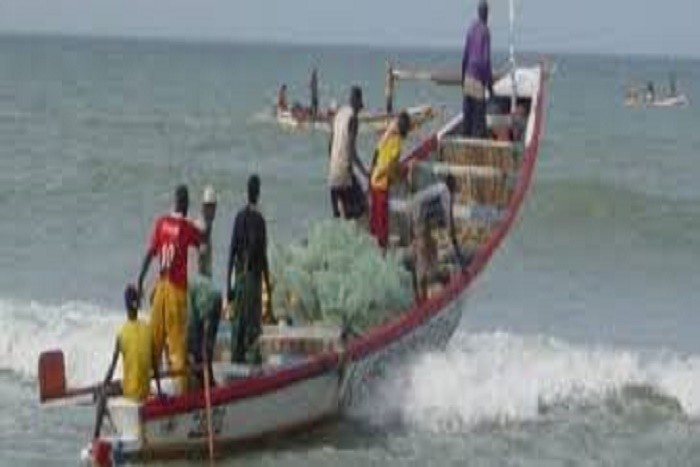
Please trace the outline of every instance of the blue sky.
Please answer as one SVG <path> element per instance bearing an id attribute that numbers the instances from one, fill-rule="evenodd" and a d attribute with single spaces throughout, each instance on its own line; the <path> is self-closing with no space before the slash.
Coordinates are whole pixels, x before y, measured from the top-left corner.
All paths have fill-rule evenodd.
<path id="1" fill-rule="evenodd" d="M 356 43 L 394 46 L 399 45 L 460 46 L 466 25 L 474 15 L 476 0 L 142 0 L 0 0 L 0 32 L 37 32 L 196 39 L 253 40 L 284 42 Z M 540 51 L 562 51 L 700 56 L 700 30 L 695 23 L 700 15 L 700 0 L 585 0 L 517 0 L 519 17 L 517 31 L 519 48 Z M 490 0 L 492 8 L 492 28 L 495 48 L 506 48 L 508 39 L 507 0 Z"/>

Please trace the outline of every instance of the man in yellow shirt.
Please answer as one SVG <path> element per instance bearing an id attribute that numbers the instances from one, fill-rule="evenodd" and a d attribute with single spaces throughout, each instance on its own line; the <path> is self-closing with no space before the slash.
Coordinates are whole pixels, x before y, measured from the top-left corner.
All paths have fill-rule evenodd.
<path id="1" fill-rule="evenodd" d="M 106 411 L 106 402 L 111 382 L 120 354 L 123 360 L 123 377 L 121 385 L 123 397 L 139 403 L 144 401 L 149 397 L 151 373 L 154 377 L 159 395 L 161 391 L 153 348 L 151 328 L 148 324 L 138 319 L 138 293 L 136 287 L 130 284 L 125 290 L 124 297 L 128 318 L 121 328 L 116 338 L 113 356 L 102 387 L 100 391 L 97 409 L 97 419 L 95 428 L 94 437 L 98 439 L 101 428 L 102 420 Z"/>
<path id="2" fill-rule="evenodd" d="M 411 126 L 410 118 L 408 114 L 402 111 L 393 123 L 389 127 L 378 143 L 371 171 L 370 184 L 370 217 L 369 221 L 371 234 L 376 238 L 379 245 L 382 249 L 386 249 L 389 235 L 388 210 L 389 187 L 398 175 L 402 140 L 406 138 Z"/>

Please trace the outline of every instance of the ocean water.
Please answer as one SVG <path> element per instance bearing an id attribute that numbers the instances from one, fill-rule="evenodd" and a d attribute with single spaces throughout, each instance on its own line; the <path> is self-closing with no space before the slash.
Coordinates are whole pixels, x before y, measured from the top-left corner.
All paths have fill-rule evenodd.
<path id="1" fill-rule="evenodd" d="M 682 466 L 700 465 L 700 317 L 697 312 L 700 299 L 700 132 L 700 63 L 678 59 L 576 56 L 549 56 L 555 70 L 550 83 L 545 131 L 532 189 L 516 226 L 474 288 L 460 328 L 445 352 L 419 356 L 386 381 L 372 400 L 354 410 L 347 419 L 261 451 L 242 453 L 222 465 L 285 465 Z M 169 209 L 173 186 L 184 181 L 190 185 L 195 207 L 204 184 L 213 183 L 221 196 L 214 234 L 216 273 L 223 283 L 223 262 L 234 211 L 244 203 L 245 179 L 254 171 L 262 175 L 262 204 L 273 240 L 282 243 L 300 237 L 310 224 L 330 215 L 324 183 L 327 133 L 279 130 L 269 115 L 278 84 L 288 82 L 292 99 L 305 100 L 310 67 L 319 67 L 322 103 L 345 100 L 349 83 L 363 84 L 367 107 L 381 107 L 384 60 L 389 56 L 402 66 L 451 68 L 459 64 L 459 50 L 389 50 L 333 47 L 174 43 L 63 38 L 0 37 L 0 329 L 0 465 L 73 465 L 93 426 L 90 408 L 40 408 L 36 397 L 36 359 L 41 350 L 59 346 L 66 351 L 70 381 L 83 384 L 101 379 L 109 359 L 115 327 L 121 321 L 120 296 L 126 282 L 135 280 L 153 217 Z M 627 109 L 623 104 L 625 88 L 631 81 L 664 83 L 670 70 L 677 74 L 679 89 L 690 97 L 691 107 L 674 109 Z M 456 90 L 401 82 L 397 101 L 405 106 L 431 101 L 447 116 L 460 106 Z M 363 154 L 368 158 L 372 135 L 363 135 Z"/>

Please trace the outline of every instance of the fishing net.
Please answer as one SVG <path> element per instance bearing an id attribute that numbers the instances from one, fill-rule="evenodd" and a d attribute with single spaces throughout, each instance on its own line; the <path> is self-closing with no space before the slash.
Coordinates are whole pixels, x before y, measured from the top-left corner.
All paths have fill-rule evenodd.
<path id="1" fill-rule="evenodd" d="M 337 221 L 325 221 L 311 226 L 306 241 L 286 247 L 272 246 L 270 253 L 271 270 L 273 285 L 273 301 L 278 318 L 287 317 L 297 324 L 315 322 L 348 327 L 357 332 L 373 327 L 395 316 L 410 305 L 413 295 L 411 277 L 396 255 L 389 252 L 384 257 L 371 236 L 351 222 Z"/>

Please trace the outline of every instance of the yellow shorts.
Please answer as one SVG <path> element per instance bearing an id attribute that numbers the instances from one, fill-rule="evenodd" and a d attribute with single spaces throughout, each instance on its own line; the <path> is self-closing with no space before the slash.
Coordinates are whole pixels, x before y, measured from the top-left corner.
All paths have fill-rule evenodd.
<path id="1" fill-rule="evenodd" d="M 174 286 L 169 280 L 159 279 L 156 284 L 153 295 L 151 315 L 151 325 L 153 336 L 153 349 L 156 361 L 160 363 L 163 351 L 167 351 L 168 370 L 179 373 L 175 379 L 178 390 L 182 394 L 186 391 L 187 369 L 186 339 L 187 317 L 187 291 Z"/>

